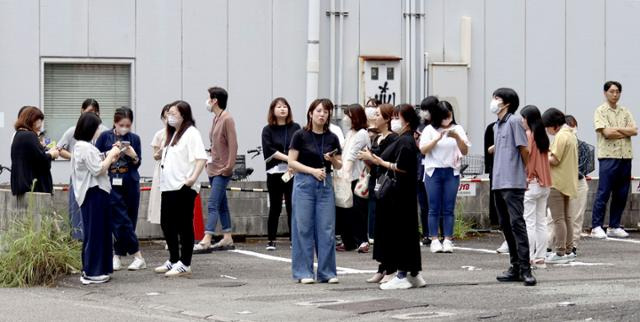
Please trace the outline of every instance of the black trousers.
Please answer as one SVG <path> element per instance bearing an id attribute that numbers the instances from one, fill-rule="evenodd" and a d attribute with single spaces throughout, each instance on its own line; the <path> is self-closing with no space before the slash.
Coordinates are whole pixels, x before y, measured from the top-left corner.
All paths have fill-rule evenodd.
<path id="1" fill-rule="evenodd" d="M 293 179 L 286 183 L 281 180 L 282 174 L 267 174 L 267 186 L 269 193 L 269 204 L 268 227 L 268 241 L 275 241 L 276 238 L 279 220 L 282 209 L 282 202 L 283 196 L 285 201 L 285 206 L 287 214 L 287 221 L 290 234 L 291 228 L 292 199 Z"/>
<path id="2" fill-rule="evenodd" d="M 337 224 L 345 249 L 350 250 L 356 249 L 361 243 L 368 242 L 368 199 L 363 199 L 353 194 L 353 206 L 350 208 L 342 208 L 336 207 Z M 353 192 L 358 181 L 354 180 L 351 185 L 352 190 Z"/>
<path id="3" fill-rule="evenodd" d="M 190 266 L 192 257 L 194 240 L 193 220 L 194 216 L 194 204 L 197 193 L 192 189 L 184 185 L 180 190 L 174 191 L 166 191 L 161 193 L 161 226 L 170 254 L 170 260 L 172 264 L 180 261 L 186 266 Z"/>
<path id="4" fill-rule="evenodd" d="M 495 190 L 495 204 L 501 227 L 506 241 L 509 247 L 510 262 L 512 266 L 525 270 L 530 269 L 529 247 L 529 243 L 525 221 L 523 216 L 524 206 L 523 205 L 525 189 L 503 189 L 501 190 Z"/>

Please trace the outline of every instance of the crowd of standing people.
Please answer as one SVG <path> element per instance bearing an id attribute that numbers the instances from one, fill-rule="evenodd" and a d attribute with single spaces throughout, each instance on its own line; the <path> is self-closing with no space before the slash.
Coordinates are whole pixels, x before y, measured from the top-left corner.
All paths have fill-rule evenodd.
<path id="1" fill-rule="evenodd" d="M 432 253 L 453 253 L 455 210 L 463 158 L 472 146 L 464 128 L 456 122 L 453 105 L 430 95 L 417 108 L 408 104 L 392 105 L 373 102 L 366 107 L 354 103 L 343 109 L 342 128 L 331 123 L 337 109 L 329 99 L 316 99 L 309 105 L 303 127 L 294 121 L 292 108 L 284 97 L 275 98 L 268 107 L 267 122 L 261 133 L 269 194 L 268 251 L 276 250 L 278 223 L 284 201 L 290 235 L 293 279 L 303 285 L 318 282 L 337 283 L 336 251 L 372 252 L 379 269 L 367 282 L 380 284 L 382 290 L 424 287 L 420 246 L 427 245 Z M 510 268 L 497 276 L 497 281 L 537 284 L 531 269 L 575 261 L 586 205 L 587 175 L 594 171 L 594 147 L 577 138 L 577 120 L 554 107 L 541 112 L 535 105 L 526 105 L 518 115 L 519 95 L 510 87 L 494 90 L 488 108 L 497 118 L 487 129 L 485 145 L 490 176 L 492 212 L 496 213 L 510 257 Z M 51 162 L 59 157 L 70 160 L 69 213 L 72 237 L 82 241 L 82 284 L 105 283 L 114 271 L 122 269 L 125 255 L 134 257 L 127 269 L 135 271 L 147 268 L 136 235 L 140 194 L 141 137 L 132 132 L 133 112 L 128 106 L 115 109 L 112 129 L 102 125 L 99 102 L 89 98 L 83 103 L 77 124 L 66 131 L 56 145 L 44 145 L 39 136 L 45 116 L 38 107 L 25 106 L 19 112 L 11 148 L 11 189 L 21 203 L 28 191 L 52 193 Z M 168 277 L 191 275 L 192 254 L 233 249 L 232 222 L 226 193 L 236 162 L 238 143 L 234 118 L 227 110 L 228 93 L 221 87 L 210 87 L 205 104 L 213 119 L 209 133 L 210 147 L 206 149 L 189 103 L 180 100 L 166 104 L 160 111 L 163 126 L 152 139 L 154 172 L 147 217 L 150 222 L 160 224 L 170 257 L 153 271 Z M 600 178 L 593 209 L 592 238 L 628 237 L 620 223 L 630 184 L 632 151 L 630 138 L 638 133 L 632 114 L 618 103 L 623 86 L 611 80 L 604 85 L 605 102 L 594 111 Z M 193 225 L 196 197 L 200 192 L 199 176 L 205 170 L 211 187 L 204 238 L 196 243 Z M 608 231 L 603 229 L 605 206 L 612 198 Z M 223 237 L 215 244 L 213 239 L 219 220 Z"/>

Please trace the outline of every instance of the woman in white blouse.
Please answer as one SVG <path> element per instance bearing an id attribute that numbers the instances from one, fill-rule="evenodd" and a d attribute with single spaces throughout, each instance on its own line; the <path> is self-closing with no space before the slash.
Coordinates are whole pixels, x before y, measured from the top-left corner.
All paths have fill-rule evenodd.
<path id="1" fill-rule="evenodd" d="M 471 145 L 463 128 L 455 123 L 454 119 L 453 110 L 450 103 L 446 101 L 441 101 L 431 110 L 431 124 L 423 130 L 419 144 L 420 150 L 425 156 L 423 161 L 425 170 L 424 180 L 429 202 L 429 214 L 428 218 L 429 236 L 432 240 L 430 248 L 433 253 L 443 252 L 450 254 L 453 250 L 452 238 L 455 219 L 454 215 L 456 200 L 460 179 L 460 169 L 462 156 L 468 154 L 468 149 Z M 441 218 L 444 238 L 442 244 L 438 238 L 438 232 L 439 222 Z"/>
<path id="2" fill-rule="evenodd" d="M 104 155 L 90 142 L 94 142 L 102 131 L 98 129 L 102 121 L 95 113 L 84 113 L 79 119 L 74 132 L 74 137 L 77 141 L 71 157 L 72 171 L 72 185 L 76 200 L 81 209 L 83 226 L 83 245 L 82 252 L 83 272 L 80 279 L 83 285 L 108 282 L 113 271 L 112 260 L 112 236 L 110 216 L 111 211 L 110 200 L 111 185 L 107 171 L 112 163 L 118 159 L 121 152 L 118 147 L 114 147 Z"/>
<path id="3" fill-rule="evenodd" d="M 172 103 L 167 115 L 166 139 L 163 145 L 161 164 L 160 186 L 161 194 L 161 225 L 170 254 L 170 259 L 154 270 L 158 273 L 163 273 L 168 277 L 191 275 L 191 260 L 193 251 L 194 237 L 193 223 L 195 199 L 200 189 L 200 185 L 197 180 L 205 165 L 207 157 L 200 132 L 195 128 L 195 120 L 193 119 L 190 105 L 184 101 L 177 101 Z"/>
<path id="4" fill-rule="evenodd" d="M 367 129 L 367 120 L 364 108 L 358 104 L 352 104 L 345 109 L 342 127 L 348 130 L 343 148 L 343 168 L 338 171 L 338 175 L 343 178 L 347 178 L 351 185 L 351 190 L 354 191 L 360 175 L 365 168 L 364 161 L 358 159 L 357 154 L 365 148 L 371 148 L 371 143 Z M 361 253 L 368 253 L 369 249 L 368 238 L 368 200 L 361 198 L 354 194 L 353 197 L 353 206 L 350 208 L 336 208 L 339 222 L 337 226 L 340 230 L 343 244 L 338 246 L 337 250 L 342 251 L 356 250 Z"/>

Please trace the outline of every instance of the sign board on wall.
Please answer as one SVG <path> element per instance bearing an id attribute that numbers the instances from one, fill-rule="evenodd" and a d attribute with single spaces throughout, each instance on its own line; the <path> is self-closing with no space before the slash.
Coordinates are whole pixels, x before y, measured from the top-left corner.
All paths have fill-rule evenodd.
<path id="1" fill-rule="evenodd" d="M 474 182 L 460 182 L 457 196 L 460 197 L 469 197 L 476 196 L 476 183 Z"/>
<path id="2" fill-rule="evenodd" d="M 361 56 L 359 65 L 360 85 L 360 98 L 361 104 L 365 105 L 371 99 L 375 99 L 381 102 L 396 105 L 402 102 L 401 91 L 401 70 L 400 57 L 390 56 Z"/>

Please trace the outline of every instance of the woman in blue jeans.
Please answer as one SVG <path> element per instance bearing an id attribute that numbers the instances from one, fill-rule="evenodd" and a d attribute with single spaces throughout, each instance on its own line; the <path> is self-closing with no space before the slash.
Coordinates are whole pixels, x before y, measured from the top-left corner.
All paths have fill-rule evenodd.
<path id="1" fill-rule="evenodd" d="M 338 283 L 335 256 L 335 200 L 331 173 L 333 168 L 339 170 L 342 166 L 340 143 L 337 136 L 329 131 L 329 125 L 334 105 L 329 99 L 316 99 L 310 104 L 307 114 L 307 124 L 303 129 L 296 132 L 292 138 L 288 156 L 290 166 L 296 173 L 292 192 L 293 208 L 291 229 L 292 241 L 292 274 L 294 279 L 303 284 L 311 284 L 316 281 L 332 283 Z M 314 261 L 314 248 L 318 258 L 317 277 L 314 273 L 313 265 Z"/>
<path id="2" fill-rule="evenodd" d="M 430 247 L 432 253 L 453 253 L 453 247 L 452 241 L 454 222 L 454 213 L 458 188 L 460 180 L 460 168 L 462 156 L 467 154 L 470 143 L 463 128 L 455 123 L 452 108 L 449 102 L 441 101 L 431 110 L 431 124 L 423 130 L 419 144 L 421 152 L 425 155 L 424 160 L 425 173 L 424 177 L 429 203 L 429 235 L 432 241 Z M 442 216 L 443 222 L 443 230 L 444 240 L 442 244 L 438 238 L 438 222 Z"/>

